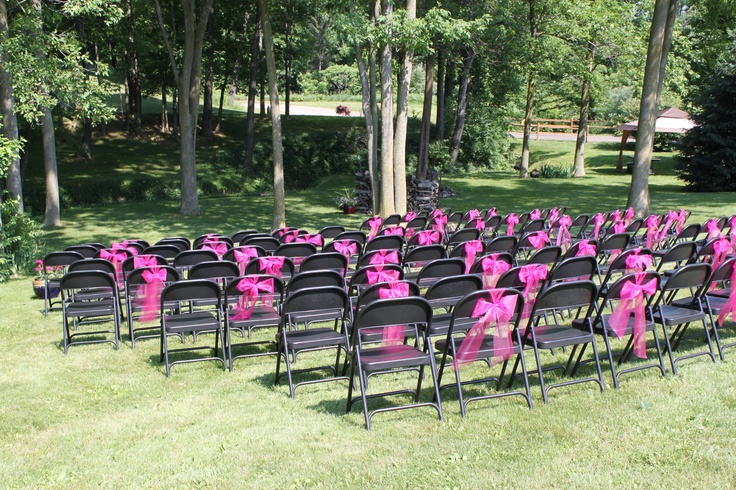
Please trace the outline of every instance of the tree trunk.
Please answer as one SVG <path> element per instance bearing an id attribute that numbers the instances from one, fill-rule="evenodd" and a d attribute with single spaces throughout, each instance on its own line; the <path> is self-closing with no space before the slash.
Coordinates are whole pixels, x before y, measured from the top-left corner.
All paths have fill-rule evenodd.
<path id="1" fill-rule="evenodd" d="M 17 141 L 19 137 L 18 121 L 15 112 L 15 102 L 13 88 L 12 74 L 5 69 L 7 56 L 5 49 L 0 49 L 0 102 L 2 109 L 3 135 L 10 141 Z M 18 201 L 18 212 L 22 213 L 24 209 L 23 203 L 22 176 L 19 154 L 11 159 L 6 178 L 6 188 L 11 198 Z M 0 0 L 0 44 L 7 42 L 9 31 L 7 15 L 7 9 L 5 0 Z"/>
<path id="2" fill-rule="evenodd" d="M 219 133 L 221 126 L 222 121 L 225 92 L 227 88 L 227 83 L 224 78 L 220 88 L 220 94 L 218 106 L 218 112 L 217 121 L 214 129 L 214 133 Z"/>
<path id="3" fill-rule="evenodd" d="M 467 93 L 470 80 L 470 70 L 475 57 L 474 49 L 471 47 L 464 50 L 464 55 L 463 72 L 458 95 L 458 103 L 455 129 L 453 134 L 451 154 L 451 162 L 452 166 L 456 165 L 459 155 L 461 141 L 466 119 L 467 103 Z"/>
<path id="4" fill-rule="evenodd" d="M 585 145 L 587 140 L 590 103 L 590 87 L 592 74 L 594 67 L 594 61 L 596 49 L 595 46 L 591 46 L 587 54 L 588 66 L 588 70 L 583 81 L 581 92 L 581 104 L 574 160 L 574 177 L 582 177 L 586 175 L 585 168 Z"/>
<path id="5" fill-rule="evenodd" d="M 437 95 L 436 104 L 437 108 L 436 121 L 436 141 L 440 142 L 444 140 L 445 103 L 446 63 L 446 48 L 440 48 L 438 57 L 437 80 Z"/>
<path id="6" fill-rule="evenodd" d="M 161 84 L 161 132 L 165 133 L 169 131 L 168 111 L 167 104 L 167 86 L 164 78 L 162 75 Z"/>
<path id="7" fill-rule="evenodd" d="M 374 128 L 374 119 L 378 117 L 373 108 L 372 101 L 375 97 L 375 92 L 371 98 L 371 88 L 375 89 L 375 84 L 371 84 L 370 75 L 363 56 L 362 47 L 358 42 L 355 46 L 356 57 L 358 65 L 362 91 L 362 110 L 365 118 L 367 141 L 367 164 L 371 181 L 371 185 L 373 202 L 373 209 L 376 209 L 376 197 L 379 187 L 376 169 L 377 146 L 376 135 Z M 372 49 L 369 55 L 372 56 Z"/>
<path id="8" fill-rule="evenodd" d="M 676 19 L 679 13 L 679 0 L 670 0 L 667 15 L 667 23 L 665 28 L 662 54 L 659 69 L 659 75 L 657 91 L 657 108 L 659 111 L 659 104 L 664 81 L 668 56 L 671 44 L 671 40 Z"/>
<path id="9" fill-rule="evenodd" d="M 60 217 L 60 206 L 58 178 L 56 152 L 54 128 L 52 112 L 49 108 L 43 108 L 43 113 L 41 121 L 41 125 L 44 155 L 44 165 L 46 184 L 46 200 L 44 218 L 44 226 L 49 227 L 54 227 L 63 226 Z"/>
<path id="10" fill-rule="evenodd" d="M 418 158 L 416 178 L 421 179 L 427 179 L 429 156 L 429 147 L 431 124 L 431 117 L 434 77 L 434 71 L 435 55 L 429 55 L 425 61 L 425 82 L 424 95 Z"/>
<path id="11" fill-rule="evenodd" d="M 255 103 L 258 87 L 258 70 L 261 41 L 260 14 L 260 8 L 256 12 L 255 31 L 251 48 L 250 71 L 248 97 L 247 108 L 246 141 L 246 150 L 244 164 L 246 170 L 251 170 L 253 166 L 253 158 L 255 135 Z"/>
<path id="12" fill-rule="evenodd" d="M 291 23 L 287 22 L 286 27 L 286 40 L 284 52 L 284 69 L 285 91 L 285 116 L 288 120 L 290 117 L 291 82 L 291 67 L 292 63 L 291 56 Z"/>
<path id="13" fill-rule="evenodd" d="M 524 120 L 523 134 L 522 153 L 519 175 L 520 178 L 529 178 L 530 152 L 531 122 L 532 121 L 535 87 L 535 75 L 532 71 L 529 75 L 525 113 Z"/>
<path id="14" fill-rule="evenodd" d="M 394 137 L 393 116 L 393 87 L 391 34 L 389 34 L 386 44 L 382 47 L 380 72 L 381 78 L 381 190 L 377 215 L 386 216 L 395 213 L 394 202 L 394 188 L 393 141 Z M 393 5 L 392 0 L 384 0 L 382 5 L 384 18 L 390 32 L 392 23 Z"/>
<path id="15" fill-rule="evenodd" d="M 278 86 L 273 39 L 267 0 L 257 0 L 261 17 L 261 22 L 267 67 L 269 90 L 269 98 L 271 109 L 274 176 L 274 204 L 272 229 L 276 230 L 285 226 L 285 202 L 282 136 Z"/>
<path id="16" fill-rule="evenodd" d="M 633 207 L 637 217 L 643 217 L 651 213 L 648 188 L 648 179 L 651 162 L 657 114 L 657 105 L 660 71 L 662 59 L 669 6 L 677 0 L 656 0 L 654 10 L 649 40 L 639 117 L 635 150 L 632 179 L 628 201 L 628 206 Z"/>
<path id="17" fill-rule="evenodd" d="M 266 115 L 265 92 L 265 80 L 263 76 L 260 77 L 259 90 L 260 92 L 259 97 L 259 111 L 261 116 Z"/>
<path id="18" fill-rule="evenodd" d="M 409 110 L 409 96 L 411 77 L 413 66 L 413 49 L 407 49 L 403 57 L 401 71 L 399 75 L 397 99 L 397 110 L 394 140 L 394 202 L 395 212 L 404 215 L 407 211 L 406 168 L 406 144 Z M 407 23 L 411 24 L 416 18 L 416 0 L 407 0 L 406 7 Z"/>
<path id="19" fill-rule="evenodd" d="M 207 46 L 205 51 L 206 57 L 206 65 L 203 100 L 202 125 L 202 135 L 206 137 L 211 137 L 213 132 L 213 104 L 214 80 L 214 15 L 210 15 L 207 25 L 206 32 Z"/>

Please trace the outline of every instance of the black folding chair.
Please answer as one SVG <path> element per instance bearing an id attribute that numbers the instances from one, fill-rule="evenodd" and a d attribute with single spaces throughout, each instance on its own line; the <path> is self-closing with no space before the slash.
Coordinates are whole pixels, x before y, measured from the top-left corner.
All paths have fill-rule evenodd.
<path id="1" fill-rule="evenodd" d="M 86 258 L 82 254 L 76 251 L 63 251 L 59 252 L 52 252 L 43 257 L 41 265 L 44 277 L 44 296 L 45 300 L 44 309 L 44 317 L 48 316 L 48 312 L 52 310 L 55 303 L 61 303 L 61 299 L 55 302 L 54 298 L 60 294 L 60 288 L 61 276 L 66 273 L 67 268 L 74 262 Z M 60 277 L 49 277 L 52 273 Z"/>
<path id="2" fill-rule="evenodd" d="M 160 321 L 160 301 L 156 300 L 153 306 L 155 310 L 155 316 L 152 315 L 149 295 L 160 295 L 165 286 L 179 281 L 181 277 L 178 271 L 172 266 L 159 265 L 151 267 L 137 268 L 126 274 L 125 285 L 125 293 L 126 319 L 131 343 L 133 348 L 138 340 L 150 338 L 159 338 L 161 326 Z M 148 323 L 155 320 L 155 324 Z"/>

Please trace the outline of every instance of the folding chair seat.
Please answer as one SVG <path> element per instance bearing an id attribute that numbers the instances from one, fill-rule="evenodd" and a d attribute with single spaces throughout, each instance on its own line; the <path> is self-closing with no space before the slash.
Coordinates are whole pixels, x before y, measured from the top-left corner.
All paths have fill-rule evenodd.
<path id="1" fill-rule="evenodd" d="M 513 267 L 513 256 L 507 252 L 501 252 L 499 253 L 490 253 L 478 258 L 470 269 L 469 274 L 478 276 L 482 281 L 482 287 L 486 289 L 495 288 L 497 282 L 501 275 Z"/>
<path id="2" fill-rule="evenodd" d="M 603 337 L 606 347 L 608 360 L 615 388 L 619 388 L 619 378 L 623 374 L 651 368 L 658 368 L 663 376 L 666 376 L 665 366 L 653 316 L 654 301 L 660 288 L 660 278 L 658 273 L 649 271 L 627 274 L 612 283 L 600 303 L 590 310 L 586 316 L 592 317 L 593 332 Z M 658 362 L 641 364 L 617 371 L 616 367 L 627 361 L 632 353 L 643 360 L 647 358 L 647 343 L 646 336 L 651 333 L 656 351 Z M 612 335 L 621 339 L 627 337 L 626 344 L 615 363 L 611 341 Z M 582 321 L 577 324 L 582 326 Z"/>
<path id="3" fill-rule="evenodd" d="M 438 381 L 441 390 L 454 387 L 457 391 L 462 417 L 466 416 L 467 405 L 475 401 L 519 395 L 524 398 L 529 408 L 533 408 L 518 321 L 524 302 L 522 294 L 512 289 L 494 289 L 477 291 L 467 294 L 458 301 L 453 310 L 445 338 L 435 342 L 435 350 L 442 355 L 438 375 Z M 509 360 L 514 356 L 521 365 L 525 391 L 500 391 Z M 486 376 L 461 381 L 461 374 L 468 372 L 462 367 L 477 361 L 487 362 L 491 368 L 496 364 L 502 363 L 501 373 L 497 377 Z M 468 397 L 463 395 L 463 386 L 486 384 L 494 383 L 495 393 L 476 393 Z M 445 368 L 453 369 L 456 381 L 451 384 L 441 385 Z"/>
<path id="4" fill-rule="evenodd" d="M 465 264 L 464 260 L 457 258 L 449 258 L 445 259 L 439 259 L 425 264 L 420 270 L 416 277 L 416 281 L 420 288 L 425 288 L 430 286 L 438 280 L 444 277 L 460 275 L 465 274 Z"/>
<path id="5" fill-rule="evenodd" d="M 278 327 L 281 322 L 281 306 L 284 295 L 284 284 L 278 277 L 270 275 L 251 275 L 237 277 L 229 281 L 224 293 L 225 332 L 230 371 L 232 372 L 234 361 L 241 358 L 266 356 L 278 354 L 276 340 L 250 340 L 254 329 L 265 329 L 271 327 Z M 237 349 L 263 345 L 270 346 L 271 350 L 248 351 L 238 355 L 233 355 L 233 348 Z M 233 343 L 233 330 L 240 330 L 242 338 L 246 336 L 246 329 L 248 341 Z"/>
<path id="6" fill-rule="evenodd" d="M 247 230 L 241 230 L 234 233 L 230 237 L 233 243 L 234 244 L 238 244 L 247 237 L 259 233 L 256 229 L 249 229 Z"/>
<path id="7" fill-rule="evenodd" d="M 78 344 L 111 343 L 119 350 L 119 333 L 121 314 L 120 314 L 117 282 L 109 273 L 97 270 L 69 272 L 60 279 L 63 329 L 63 348 L 66 355 L 69 346 Z M 112 323 L 111 329 L 95 330 L 88 330 L 84 327 L 91 324 L 97 325 Z M 85 299 L 84 294 L 90 290 L 95 290 L 98 294 L 92 299 Z M 98 293 L 102 291 L 108 291 L 106 297 Z"/>
<path id="8" fill-rule="evenodd" d="M 165 287 L 161 295 L 160 309 L 161 319 L 161 355 L 160 360 L 165 363 L 166 377 L 170 376 L 171 367 L 176 364 L 214 360 L 222 363 L 223 369 L 227 369 L 226 350 L 224 344 L 220 350 L 219 339 L 225 340 L 221 315 L 222 307 L 222 294 L 219 284 L 207 279 L 195 279 L 176 282 Z M 169 338 L 172 334 L 177 336 L 215 331 L 214 346 L 197 346 L 174 349 L 169 347 Z M 177 356 L 184 353 L 212 349 L 212 356 L 171 359 L 173 353 Z M 204 305 L 198 308 L 192 307 L 195 302 Z"/>
<path id="9" fill-rule="evenodd" d="M 423 265 L 428 262 L 439 259 L 446 258 L 445 246 L 438 244 L 422 245 L 409 249 L 403 259 L 403 266 L 405 270 L 404 276 L 408 279 L 415 279 Z"/>
<path id="10" fill-rule="evenodd" d="M 266 257 L 268 254 L 264 249 L 258 246 L 238 246 L 228 250 L 222 257 L 222 260 L 237 263 L 241 271 L 241 275 L 245 273 L 245 268 L 249 260 L 261 257 Z"/>
<path id="11" fill-rule="evenodd" d="M 731 322 L 736 322 L 736 318 L 733 314 L 736 309 L 736 284 L 734 284 L 736 267 L 736 257 L 732 257 L 727 259 L 714 270 L 709 281 L 708 286 L 704 289 L 705 293 L 703 297 L 704 303 L 704 307 L 709 315 L 710 322 L 714 327 L 714 335 L 721 360 L 724 360 L 723 351 L 728 348 L 736 346 L 736 342 L 731 342 L 723 343 L 717 330 L 724 328 L 730 314 L 731 316 Z"/>
<path id="12" fill-rule="evenodd" d="M 364 250 L 364 254 L 372 251 L 383 250 L 396 250 L 404 252 L 405 242 L 403 236 L 395 235 L 383 235 L 381 236 L 377 236 L 368 241 L 365 245 Z"/>
<path id="13" fill-rule="evenodd" d="M 337 272 L 345 278 L 349 265 L 348 257 L 338 252 L 322 252 L 306 257 L 300 266 L 300 273 L 311 271 L 324 270 L 331 270 Z"/>
<path id="14" fill-rule="evenodd" d="M 212 250 L 194 249 L 180 252 L 175 256 L 172 264 L 179 272 L 182 277 L 186 278 L 188 272 L 192 266 L 204 262 L 219 261 L 219 256 Z"/>
<path id="15" fill-rule="evenodd" d="M 377 343 L 371 340 L 365 340 L 363 334 L 366 330 L 371 337 L 376 329 L 398 329 L 405 333 L 410 329 L 414 338 L 421 339 L 421 331 L 430 327 L 432 319 L 432 307 L 424 298 L 411 296 L 398 298 L 382 299 L 369 303 L 357 311 L 351 334 L 351 368 L 346 410 L 348 414 L 356 401 L 362 401 L 366 425 L 366 429 L 370 429 L 371 417 L 377 413 L 420 407 L 431 407 L 436 410 L 441 421 L 443 419 L 434 353 L 429 353 L 420 345 L 411 345 L 407 342 L 399 343 Z M 368 393 L 368 375 L 384 375 L 405 371 L 418 367 L 418 376 L 416 390 L 406 389 L 376 393 Z M 368 399 L 387 397 L 400 394 L 413 394 L 413 403 L 395 406 L 385 406 L 368 411 Z M 429 402 L 420 402 L 421 388 L 424 372 L 428 366 L 434 387 L 433 400 Z M 359 383 L 359 396 L 353 396 L 353 391 L 356 387 L 356 375 Z"/>
<path id="16" fill-rule="evenodd" d="M 181 277 L 179 273 L 174 267 L 165 265 L 157 265 L 153 266 L 136 268 L 128 273 L 125 280 L 125 298 L 126 318 L 130 340 L 133 348 L 138 340 L 151 338 L 159 338 L 161 334 L 160 315 L 160 295 L 165 286 L 180 281 Z"/>
<path id="17" fill-rule="evenodd" d="M 144 255 L 156 255 L 164 257 L 170 264 L 173 263 L 174 258 L 181 252 L 184 250 L 180 247 L 184 246 L 181 242 L 177 245 L 170 242 L 168 243 L 157 244 L 146 248 L 142 253 Z"/>
<path id="18" fill-rule="evenodd" d="M 527 325 L 519 324 L 520 329 L 526 327 L 522 337 L 523 343 L 533 349 L 544 402 L 548 402 L 548 392 L 553 388 L 587 382 L 597 383 L 602 393 L 605 388 L 591 320 L 588 316 L 583 318 L 579 325 L 573 327 L 573 319 L 579 316 L 581 312 L 589 311 L 598 296 L 597 286 L 591 281 L 574 281 L 557 283 L 542 289 L 537 296 Z M 564 376 L 575 374 L 588 345 L 592 346 L 597 376 L 573 379 L 552 384 L 545 384 L 543 372 L 548 370 L 562 368 Z M 573 347 L 566 365 L 543 368 L 540 357 L 540 351 L 568 347 Z M 557 312 L 570 311 L 567 321 Z M 511 377 L 513 381 L 519 363 L 517 359 Z M 573 361 L 580 345 L 580 352 L 573 366 Z M 541 323 L 542 318 L 545 322 Z"/>
<path id="19" fill-rule="evenodd" d="M 703 305 L 705 290 L 710 278 L 712 269 L 710 264 L 704 263 L 687 264 L 676 270 L 661 287 L 654 312 L 654 321 L 658 324 L 662 325 L 666 343 L 666 347 L 672 367 L 673 373 L 677 374 L 676 364 L 680 361 L 700 356 L 709 356 L 715 364 L 716 360 L 711 339 L 711 331 L 706 322 L 707 315 Z M 702 335 L 685 336 L 691 324 L 699 321 L 703 326 L 704 333 L 708 349 L 675 357 L 674 352 L 684 341 L 696 337 L 702 339 Z M 713 330 L 715 336 L 717 331 Z"/>
<path id="20" fill-rule="evenodd" d="M 293 399 L 295 390 L 299 386 L 349 378 L 338 375 L 341 351 L 349 351 L 349 342 L 346 325 L 347 316 L 350 307 L 346 290 L 339 287 L 331 286 L 320 288 L 308 288 L 295 291 L 284 300 L 282 307 L 281 321 L 277 340 L 278 344 L 278 351 L 275 380 L 276 385 L 280 384 L 281 378 L 287 375 L 290 395 Z M 336 354 L 335 364 L 298 369 L 292 369 L 292 364 L 296 364 L 298 353 L 335 348 Z M 333 376 L 326 378 L 308 379 L 295 384 L 293 374 L 330 370 Z M 332 326 L 310 326 L 312 318 L 319 318 L 320 323 L 332 322 Z M 281 374 L 281 361 L 285 362 L 286 372 Z M 304 328 L 297 328 L 302 323 Z"/>
<path id="21" fill-rule="evenodd" d="M 267 236 L 251 236 L 241 241 L 240 246 L 258 246 L 264 249 L 267 253 L 272 254 L 279 247 L 280 243 L 278 239 L 273 237 Z"/>
<path id="22" fill-rule="evenodd" d="M 425 336 L 428 340 L 425 344 L 425 348 L 430 348 L 433 337 L 446 336 L 450 325 L 453 310 L 457 302 L 466 295 L 483 289 L 483 280 L 477 275 L 469 274 L 445 277 L 440 279 L 430 286 L 423 295 L 435 311 L 430 328 L 425 332 Z M 472 324 L 463 325 L 458 321 L 455 326 L 455 333 L 460 333 L 469 329 Z M 445 310 L 439 313 L 437 311 Z"/>
<path id="23" fill-rule="evenodd" d="M 334 239 L 341 233 L 345 231 L 344 226 L 338 225 L 331 225 L 322 228 L 318 233 L 320 235 L 324 238 L 325 242 Z"/>
<path id="24" fill-rule="evenodd" d="M 76 252 L 80 254 L 85 258 L 94 258 L 97 253 L 100 249 L 99 249 L 92 245 L 82 244 L 70 246 L 64 249 L 64 251 L 71 252 Z"/>
<path id="25" fill-rule="evenodd" d="M 191 242 L 188 238 L 184 237 L 165 237 L 155 243 L 153 246 L 162 245 L 172 245 L 176 247 L 181 251 L 191 249 Z"/>

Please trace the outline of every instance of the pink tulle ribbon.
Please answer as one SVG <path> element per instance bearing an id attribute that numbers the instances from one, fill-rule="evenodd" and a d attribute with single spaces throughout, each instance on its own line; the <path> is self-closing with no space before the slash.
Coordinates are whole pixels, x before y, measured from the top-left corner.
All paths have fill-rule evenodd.
<path id="1" fill-rule="evenodd" d="M 443 233 L 445 232 L 445 228 L 447 224 L 448 218 L 444 214 L 440 214 L 434 217 L 432 226 L 432 230 Z"/>
<path id="2" fill-rule="evenodd" d="M 227 251 L 228 247 L 225 242 L 220 242 L 218 237 L 214 237 L 205 240 L 202 248 L 208 250 L 212 250 L 217 254 L 218 258 L 222 258 L 222 257 Z"/>
<path id="3" fill-rule="evenodd" d="M 709 240 L 717 237 L 721 235 L 721 231 L 718 226 L 717 219 L 710 219 L 705 223 L 705 227 L 708 234 L 707 236 Z"/>
<path id="4" fill-rule="evenodd" d="M 596 246 L 587 240 L 581 240 L 578 244 L 578 249 L 575 255 L 576 257 L 585 256 L 591 256 L 595 257 L 597 253 Z"/>
<path id="5" fill-rule="evenodd" d="M 400 283 L 396 282 L 388 284 L 386 287 L 381 287 L 378 292 L 379 298 L 383 299 L 390 298 L 394 298 L 409 297 L 409 285 L 406 283 Z M 400 325 L 383 326 L 383 345 L 399 345 L 404 343 L 404 327 Z"/>
<path id="6" fill-rule="evenodd" d="M 245 269 L 248 262 L 252 259 L 258 258 L 258 253 L 255 248 L 251 247 L 244 246 L 234 250 L 234 257 L 239 266 L 240 274 L 245 274 Z"/>
<path id="7" fill-rule="evenodd" d="M 730 249 L 731 245 L 730 241 L 724 237 L 722 237 L 714 242 L 713 247 L 714 252 L 712 262 L 712 270 L 716 270 L 725 260 L 728 253 Z"/>
<path id="8" fill-rule="evenodd" d="M 128 257 L 126 253 L 122 252 L 121 249 L 113 250 L 106 250 L 104 249 L 100 251 L 100 258 L 107 260 L 113 264 L 116 271 L 116 279 L 119 280 L 122 274 L 122 264 L 126 259 Z"/>
<path id="9" fill-rule="evenodd" d="M 630 254 L 626 257 L 625 261 L 625 265 L 627 273 L 636 272 L 643 272 L 651 266 L 653 259 L 652 255 L 648 254 L 644 254 L 640 253 L 642 249 L 636 249 Z"/>
<path id="10" fill-rule="evenodd" d="M 485 228 L 485 222 L 482 218 L 478 217 L 477 217 L 475 218 L 474 218 L 469 221 L 467 226 L 471 226 L 474 227 L 482 232 Z"/>
<path id="11" fill-rule="evenodd" d="M 435 208 L 431 213 L 430 217 L 434 218 L 438 216 L 444 215 L 444 214 L 441 209 Z"/>
<path id="12" fill-rule="evenodd" d="M 383 234 L 386 235 L 393 235 L 404 236 L 405 232 L 404 228 L 395 224 L 384 229 Z"/>
<path id="13" fill-rule="evenodd" d="M 417 243 L 420 245 L 424 245 L 439 244 L 442 240 L 442 235 L 439 231 L 425 230 L 417 233 Z"/>
<path id="14" fill-rule="evenodd" d="M 660 235 L 664 238 L 669 231 L 672 225 L 678 221 L 679 215 L 676 211 L 671 210 L 668 212 L 668 216 L 664 226 L 661 231 Z"/>
<path id="15" fill-rule="evenodd" d="M 718 318 L 718 322 L 719 326 L 723 326 L 723 325 L 730 313 L 733 322 L 736 318 L 736 287 L 733 286 L 736 285 L 736 268 L 734 268 L 731 275 L 731 291 L 727 301 L 721 309 Z"/>
<path id="16" fill-rule="evenodd" d="M 464 258 L 465 266 L 465 273 L 468 274 L 472 266 L 475 261 L 477 254 L 483 252 L 484 248 L 483 242 L 479 240 L 471 240 L 462 244 L 465 254 Z"/>
<path id="17" fill-rule="evenodd" d="M 121 241 L 123 242 L 113 242 L 112 247 L 111 245 L 112 250 L 126 250 L 130 252 L 133 256 L 137 256 L 138 255 L 138 251 L 139 250 L 134 247 L 128 246 L 130 245 L 128 241 L 126 240 Z"/>
<path id="18" fill-rule="evenodd" d="M 383 267 L 379 265 L 380 266 L 376 266 L 374 270 L 366 270 L 367 280 L 369 285 L 375 284 L 379 282 L 390 282 L 399 280 L 399 271 L 395 270 L 383 270 Z"/>
<path id="19" fill-rule="evenodd" d="M 157 257 L 150 255 L 139 255 L 134 257 L 133 264 L 135 269 L 145 267 L 153 267 L 158 265 Z"/>
<path id="20" fill-rule="evenodd" d="M 297 238 L 299 234 L 299 230 L 292 230 L 290 231 L 284 231 L 279 238 L 285 243 L 289 243 L 294 242 Z"/>
<path id="21" fill-rule="evenodd" d="M 480 211 L 477 209 L 471 209 L 473 210 L 469 210 L 467 214 L 468 221 L 470 221 L 476 219 L 480 217 Z"/>
<path id="22" fill-rule="evenodd" d="M 549 217 L 549 221 L 550 223 L 554 223 L 558 218 L 560 214 L 560 210 L 557 208 L 553 208 L 550 212 Z"/>
<path id="23" fill-rule="evenodd" d="M 675 227 L 676 225 L 676 233 L 679 234 L 682 230 L 684 227 L 685 223 L 687 219 L 687 214 L 686 210 L 683 208 L 679 210 L 677 221 Z"/>
<path id="24" fill-rule="evenodd" d="M 626 228 L 626 224 L 621 220 L 617 221 L 613 224 L 613 230 L 615 234 L 622 233 L 624 233 Z"/>
<path id="25" fill-rule="evenodd" d="M 261 257 L 257 259 L 259 262 L 259 268 L 262 273 L 273 275 L 277 277 L 282 278 L 282 269 L 284 265 L 285 261 L 285 257 L 279 256 L 273 256 L 269 257 Z"/>
<path id="26" fill-rule="evenodd" d="M 516 303 L 516 296 L 503 296 L 504 289 L 490 290 L 491 301 L 487 301 L 481 298 L 477 301 L 471 314 L 472 318 L 481 317 L 471 328 L 461 344 L 453 361 L 453 368 L 458 369 L 476 360 L 486 334 L 486 330 L 495 325 L 493 341 L 493 352 L 491 360 L 492 365 L 507 360 L 513 353 L 513 341 L 511 335 L 510 319 L 513 315 Z"/>
<path id="27" fill-rule="evenodd" d="M 370 228 L 369 238 L 373 238 L 373 237 L 377 236 L 378 232 L 380 228 L 383 223 L 383 219 L 379 216 L 375 216 L 369 220 L 368 224 Z"/>
<path id="28" fill-rule="evenodd" d="M 256 304 L 261 293 L 274 293 L 274 283 L 273 278 L 245 277 L 238 282 L 236 288 L 243 293 L 238 300 L 238 305 L 234 308 L 235 314 L 230 319 L 236 321 L 240 321 L 250 319 L 255 309 Z"/>
<path id="29" fill-rule="evenodd" d="M 621 219 L 621 214 L 620 210 L 616 209 L 612 214 L 610 218 L 610 221 L 613 222 L 620 221 Z"/>
<path id="30" fill-rule="evenodd" d="M 732 219 L 731 227 L 729 231 L 729 238 L 731 245 L 729 252 L 730 253 L 734 253 L 736 250 L 736 227 L 733 222 L 736 221 L 736 217 L 735 219 Z"/>
<path id="31" fill-rule="evenodd" d="M 512 267 L 509 263 L 503 260 L 498 259 L 500 254 L 494 253 L 481 259 L 481 267 L 483 272 L 482 277 L 484 289 L 490 289 L 495 288 L 498 281 L 502 274 L 508 271 Z"/>
<path id="32" fill-rule="evenodd" d="M 309 243 L 319 247 L 323 246 L 324 240 L 322 236 L 318 234 L 313 235 L 307 234 L 302 234 L 304 235 L 299 235 L 295 237 L 294 242 L 297 243 Z"/>
<path id="33" fill-rule="evenodd" d="M 357 254 L 358 250 L 357 243 L 347 240 L 334 240 L 333 243 L 334 249 L 338 252 L 348 257 Z"/>
<path id="34" fill-rule="evenodd" d="M 545 245 L 550 243 L 550 239 L 546 232 L 538 231 L 528 237 L 529 241 L 534 248 L 538 250 L 544 247 Z"/>
<path id="35" fill-rule="evenodd" d="M 497 212 L 496 207 L 494 207 L 490 209 L 487 214 L 487 218 L 488 216 L 489 218 L 497 215 Z"/>
<path id="36" fill-rule="evenodd" d="M 625 212 L 624 216 L 624 220 L 625 226 L 628 226 L 633 218 L 635 213 L 633 207 L 629 207 Z"/>
<path id="37" fill-rule="evenodd" d="M 646 239 L 646 248 L 652 249 L 659 241 L 658 217 L 654 215 L 651 215 L 646 219 L 645 224 L 647 228 Z"/>
<path id="38" fill-rule="evenodd" d="M 592 218 L 594 226 L 593 239 L 598 240 L 600 232 L 601 229 L 605 221 L 605 220 L 604 216 L 600 213 L 596 213 Z"/>
<path id="39" fill-rule="evenodd" d="M 142 290 L 143 304 L 141 310 L 141 314 L 139 318 L 139 322 L 148 322 L 156 319 L 158 315 L 160 298 L 162 293 L 167 276 L 166 270 L 158 267 L 153 267 L 143 271 L 141 276 L 145 282 L 142 286 Z"/>
<path id="40" fill-rule="evenodd" d="M 565 214 L 556 221 L 559 226 L 557 237 L 556 244 L 563 247 L 571 243 L 571 238 L 569 228 L 572 224 L 572 221 L 570 217 Z"/>
<path id="41" fill-rule="evenodd" d="M 507 226 L 506 235 L 514 235 L 514 227 L 519 223 L 519 219 L 517 215 L 513 213 L 509 213 L 511 214 L 507 215 L 506 220 Z"/>
<path id="42" fill-rule="evenodd" d="M 644 360 L 647 356 L 646 352 L 645 309 L 644 294 L 651 295 L 656 292 L 656 277 L 643 284 L 646 273 L 637 273 L 634 280 L 627 280 L 621 291 L 620 300 L 610 316 L 608 322 L 613 332 L 621 340 L 633 312 L 634 318 L 633 339 L 633 354 Z"/>
<path id="43" fill-rule="evenodd" d="M 540 219 L 541 217 L 541 211 L 538 209 L 534 209 L 534 210 L 530 212 L 530 219 L 535 220 Z"/>
<path id="44" fill-rule="evenodd" d="M 407 212 L 402 219 L 403 219 L 404 222 L 408 223 L 410 222 L 417 217 L 417 213 L 413 212 Z"/>
<path id="45" fill-rule="evenodd" d="M 521 267 L 519 271 L 519 281 L 525 285 L 522 293 L 525 299 L 525 303 L 521 318 L 523 326 L 528 321 L 534 304 L 534 299 L 541 282 L 547 278 L 548 270 L 545 265 L 537 264 L 530 264 Z"/>
<path id="46" fill-rule="evenodd" d="M 399 264 L 399 259 L 397 250 L 388 250 L 384 249 L 378 251 L 372 255 L 369 261 L 370 265 L 397 264 Z"/>

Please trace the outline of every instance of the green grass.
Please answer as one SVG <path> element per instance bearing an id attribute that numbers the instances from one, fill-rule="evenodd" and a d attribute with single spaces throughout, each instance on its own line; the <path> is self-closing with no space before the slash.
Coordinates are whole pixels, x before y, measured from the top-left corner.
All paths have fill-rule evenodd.
<path id="1" fill-rule="evenodd" d="M 30 277 L 0 284 L 0 353 L 4 361 L 0 374 L 0 482 L 8 488 L 167 487 L 335 488 L 456 488 L 727 487 L 736 485 L 736 427 L 731 419 L 736 407 L 736 366 L 733 349 L 716 365 L 702 358 L 681 364 L 678 376 L 662 378 L 653 369 L 624 376 L 620 390 L 614 390 L 608 372 L 603 395 L 592 383 L 551 391 L 550 403 L 544 406 L 538 386 L 532 377 L 533 410 L 528 410 L 520 398 L 471 404 L 467 419 L 461 419 L 456 397 L 448 391 L 443 396 L 446 421 L 440 423 L 430 408 L 375 415 L 371 432 L 365 431 L 359 406 L 345 414 L 346 382 L 301 387 L 292 401 L 285 386 L 274 386 L 275 357 L 238 360 L 234 373 L 224 372 L 212 362 L 175 366 L 168 380 L 158 360 L 158 340 L 142 341 L 132 350 L 125 334 L 119 352 L 108 345 L 73 346 L 67 356 L 61 352 L 61 313 L 43 317 L 41 300 L 32 299 Z M 233 232 L 243 228 L 270 228 L 272 197 L 233 196 L 201 201 L 205 214 L 194 218 L 176 215 L 177 202 L 124 203 L 101 207 L 63 210 L 64 228 L 50 231 L 45 245 L 50 251 L 77 242 L 139 237 L 154 241 L 166 235 L 194 236 L 209 231 Z M 497 206 L 502 213 L 563 204 L 574 214 L 625 206 L 630 176 L 615 173 L 616 145 L 589 145 L 588 177 L 574 180 L 518 180 L 511 172 L 443 176 L 443 182 L 461 194 L 440 204 L 457 209 Z M 355 229 L 365 217 L 342 215 L 334 206 L 334 194 L 352 183 L 352 176 L 325 178 L 317 188 L 286 195 L 287 223 L 315 230 L 333 222 Z M 683 207 L 693 210 L 692 221 L 736 213 L 735 194 L 685 194 L 672 172 L 670 155 L 663 155 L 655 176 L 649 178 L 654 211 Z M 571 163 L 571 142 L 539 142 L 532 145 L 534 165 Z M 726 341 L 734 341 L 733 328 L 722 331 Z M 686 346 L 685 352 L 704 347 L 696 341 Z M 163 156 L 140 156 L 151 162 L 167 159 Z M 376 379 L 374 387 L 388 386 L 387 381 Z M 305 354 L 298 364 L 312 362 Z M 542 362 L 552 364 L 549 354 Z"/>

